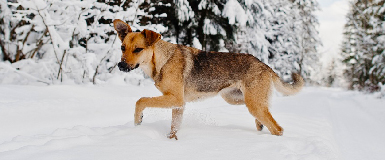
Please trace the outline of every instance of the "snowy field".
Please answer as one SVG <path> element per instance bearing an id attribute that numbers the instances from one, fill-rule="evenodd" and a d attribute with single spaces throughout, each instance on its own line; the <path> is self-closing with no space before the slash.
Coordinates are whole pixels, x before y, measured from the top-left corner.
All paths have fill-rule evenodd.
<path id="1" fill-rule="evenodd" d="M 301 159 L 316 160 L 320 159 L 373 160 L 379 160 L 385 158 L 385 100 L 376 98 L 372 95 L 365 95 L 361 93 L 334 89 L 308 87 L 296 96 L 284 97 L 274 93 L 272 101 L 272 114 L 278 122 L 285 130 L 284 135 L 280 137 L 271 135 L 266 128 L 259 133 L 256 129 L 253 117 L 249 114 L 246 107 L 229 105 L 218 96 L 204 101 L 187 104 L 181 129 L 178 133 L 179 141 L 167 139 L 166 135 L 170 132 L 171 111 L 159 109 L 145 109 L 142 125 L 134 127 L 133 123 L 134 107 L 136 100 L 143 96 L 156 96 L 161 94 L 151 85 L 142 87 L 118 85 L 81 86 L 73 85 L 30 86 L 0 85 L 0 160 L 66 160 L 70 159 L 87 160 L 169 159 L 241 159 L 296 160 Z"/>

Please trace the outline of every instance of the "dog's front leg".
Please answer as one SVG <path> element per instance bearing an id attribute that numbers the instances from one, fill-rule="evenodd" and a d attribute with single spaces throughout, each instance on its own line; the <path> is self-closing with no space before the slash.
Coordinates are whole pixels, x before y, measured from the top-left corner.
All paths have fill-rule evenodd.
<path id="1" fill-rule="evenodd" d="M 140 125 L 140 124 L 142 120 L 142 114 L 143 110 L 147 107 L 162 108 L 168 108 L 177 107 L 182 108 L 184 105 L 183 97 L 172 95 L 174 94 L 167 94 L 162 96 L 149 98 L 147 97 L 143 97 L 141 98 L 136 102 L 135 119 L 134 121 L 135 125 Z"/>
<path id="2" fill-rule="evenodd" d="M 143 97 L 139 99 L 136 103 L 136 105 L 134 117 L 134 123 L 135 125 L 139 125 L 142 123 L 143 113 L 144 108 L 145 110 L 146 105 L 146 101 L 149 101 L 146 99 L 150 99 L 147 97 Z"/>
<path id="3" fill-rule="evenodd" d="M 173 139 L 171 138 L 175 138 L 177 141 L 178 139 L 176 135 L 176 134 L 180 127 L 182 120 L 184 108 L 183 107 L 181 108 L 174 108 L 172 111 L 172 116 L 171 131 L 169 135 L 168 134 L 168 138 Z"/>

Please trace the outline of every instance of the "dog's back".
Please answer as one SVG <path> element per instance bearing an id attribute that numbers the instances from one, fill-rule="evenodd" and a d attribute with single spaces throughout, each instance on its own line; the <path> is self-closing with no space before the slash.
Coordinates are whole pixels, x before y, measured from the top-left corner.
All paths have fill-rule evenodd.
<path id="1" fill-rule="evenodd" d="M 244 79 L 252 65 L 259 63 L 259 60 L 249 54 L 233 53 L 210 52 L 200 51 L 200 52 L 193 54 L 191 58 L 193 64 L 191 68 L 190 72 L 186 78 L 186 84 L 189 86 L 195 86 L 198 92 L 218 92 L 225 88 L 230 86 L 235 83 L 243 79 Z"/>

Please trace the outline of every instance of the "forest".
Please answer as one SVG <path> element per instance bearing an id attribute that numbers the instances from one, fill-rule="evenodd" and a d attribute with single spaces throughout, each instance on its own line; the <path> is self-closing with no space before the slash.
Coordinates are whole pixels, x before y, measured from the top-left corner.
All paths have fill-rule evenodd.
<path id="1" fill-rule="evenodd" d="M 286 80 L 290 81 L 291 72 L 301 73 L 308 86 L 335 86 L 345 88 L 372 92 L 383 90 L 385 81 L 385 54 L 384 49 L 385 33 L 384 16 L 385 9 L 383 0 L 354 0 L 349 2 L 351 8 L 346 16 L 347 21 L 344 30 L 344 38 L 341 44 L 340 57 L 333 59 L 329 66 L 323 66 L 320 60 L 322 53 L 319 49 L 322 45 L 318 30 L 319 22 L 315 13 L 321 9 L 317 0 L 218 0 L 167 0 L 163 1 L 149 0 L 9 0 L 0 2 L 0 47 L 0 84 L 58 84 L 63 83 L 78 84 L 115 82 L 141 84 L 143 80 L 148 78 L 139 70 L 129 74 L 122 74 L 116 67 L 120 60 L 119 41 L 112 25 L 113 19 L 121 19 L 129 24 L 136 31 L 148 29 L 161 33 L 164 40 L 197 48 L 208 51 L 233 52 L 251 54 L 265 63 Z"/>

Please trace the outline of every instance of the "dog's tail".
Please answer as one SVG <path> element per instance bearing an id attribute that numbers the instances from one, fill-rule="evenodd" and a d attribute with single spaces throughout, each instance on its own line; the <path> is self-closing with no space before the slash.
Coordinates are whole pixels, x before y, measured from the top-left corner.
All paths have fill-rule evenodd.
<path id="1" fill-rule="evenodd" d="M 280 79 L 280 78 L 277 74 L 273 72 L 272 78 L 274 85 L 276 89 L 276 90 L 285 95 L 292 95 L 298 93 L 302 88 L 304 84 L 304 80 L 303 79 L 300 75 L 296 73 L 292 73 L 292 78 L 294 82 L 292 84 L 284 82 L 284 81 Z"/>

